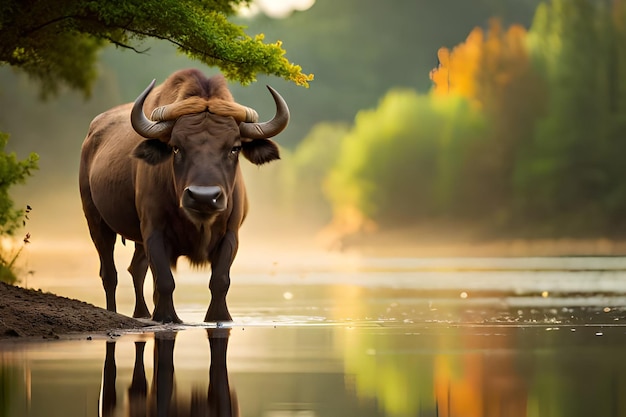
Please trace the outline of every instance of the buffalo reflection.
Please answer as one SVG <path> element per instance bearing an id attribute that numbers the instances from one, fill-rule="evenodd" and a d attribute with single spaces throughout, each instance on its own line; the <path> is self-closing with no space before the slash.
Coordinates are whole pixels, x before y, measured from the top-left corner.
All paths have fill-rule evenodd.
<path id="1" fill-rule="evenodd" d="M 150 417 L 154 416 L 183 417 L 211 416 L 228 417 L 240 416 L 235 392 L 230 390 L 226 361 L 226 354 L 230 329 L 207 329 L 211 359 L 209 370 L 209 384 L 207 393 L 194 389 L 187 398 L 175 389 L 174 359 L 173 355 L 176 336 L 175 332 L 156 333 L 154 343 L 154 369 L 151 387 L 148 386 L 144 363 L 145 341 L 135 341 L 135 359 L 131 384 L 128 389 L 128 417 Z M 107 417 L 116 415 L 117 401 L 116 383 L 117 369 L 115 358 L 115 342 L 107 342 L 99 407 L 100 416 Z"/>

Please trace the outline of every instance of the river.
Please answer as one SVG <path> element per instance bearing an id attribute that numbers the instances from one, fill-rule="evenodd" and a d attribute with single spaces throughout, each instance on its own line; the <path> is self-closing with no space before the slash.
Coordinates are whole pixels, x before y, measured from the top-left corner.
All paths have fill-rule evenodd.
<path id="1" fill-rule="evenodd" d="M 241 263 L 234 266 L 228 301 L 234 323 L 219 327 L 202 323 L 209 299 L 206 273 L 180 265 L 174 302 L 184 325 L 162 327 L 157 332 L 113 333 L 106 337 L 81 336 L 71 340 L 0 345 L 0 416 L 248 416 L 283 417 L 346 416 L 528 417 L 626 416 L 626 257 L 506 258 L 383 258 L 330 254 L 284 254 L 279 259 L 245 252 Z M 104 295 L 96 277 L 86 271 L 94 266 L 93 256 L 77 257 L 65 262 L 65 271 L 47 274 L 36 264 L 27 284 L 102 306 Z M 118 305 L 123 314 L 132 314 L 131 280 L 120 273 Z"/>

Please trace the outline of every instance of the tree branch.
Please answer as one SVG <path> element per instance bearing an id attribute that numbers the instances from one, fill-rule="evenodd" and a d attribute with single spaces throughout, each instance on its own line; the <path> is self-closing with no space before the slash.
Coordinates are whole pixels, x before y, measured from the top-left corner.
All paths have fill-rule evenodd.
<path id="1" fill-rule="evenodd" d="M 21 32 L 21 36 L 25 37 L 30 35 L 35 32 L 40 30 L 48 26 L 64 20 L 73 19 L 79 19 L 82 17 L 79 15 L 71 15 L 67 16 L 62 16 L 51 20 L 34 27 Z"/>
<path id="2" fill-rule="evenodd" d="M 200 54 L 209 58 L 214 59 L 221 61 L 233 63 L 238 63 L 234 60 L 230 60 L 210 54 L 205 51 L 189 47 L 170 37 L 165 36 L 154 33 L 141 31 L 136 29 L 123 29 L 129 32 L 142 36 L 148 37 L 152 37 L 158 39 L 167 41 L 175 45 L 184 50 L 190 51 L 194 53 Z"/>
<path id="3" fill-rule="evenodd" d="M 143 54 L 148 52 L 151 48 L 149 47 L 143 50 L 140 50 L 130 45 L 125 44 L 112 38 L 109 36 L 104 36 L 103 38 L 107 40 L 116 46 L 122 48 L 131 50 L 139 54 Z"/>

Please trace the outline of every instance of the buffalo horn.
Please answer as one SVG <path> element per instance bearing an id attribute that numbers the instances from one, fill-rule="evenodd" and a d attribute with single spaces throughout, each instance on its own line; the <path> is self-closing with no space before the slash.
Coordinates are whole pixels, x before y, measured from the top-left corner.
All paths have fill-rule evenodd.
<path id="1" fill-rule="evenodd" d="M 284 99 L 271 86 L 266 86 L 272 95 L 276 106 L 276 114 L 270 121 L 259 123 L 252 123 L 244 122 L 240 123 L 240 133 L 243 138 L 254 139 L 266 139 L 274 136 L 280 133 L 288 124 L 290 115 L 288 107 Z"/>
<path id="2" fill-rule="evenodd" d="M 138 97 L 135 101 L 131 113 L 131 123 L 135 131 L 140 135 L 146 138 L 162 138 L 168 135 L 171 131 L 175 121 L 163 121 L 157 122 L 149 120 L 144 114 L 143 107 L 145 100 L 155 85 L 155 79 L 150 84 Z"/>

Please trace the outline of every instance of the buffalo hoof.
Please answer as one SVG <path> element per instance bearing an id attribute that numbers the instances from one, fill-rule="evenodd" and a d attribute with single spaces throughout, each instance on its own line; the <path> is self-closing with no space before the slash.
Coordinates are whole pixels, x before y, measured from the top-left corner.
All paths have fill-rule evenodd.
<path id="1" fill-rule="evenodd" d="M 173 302 L 171 295 L 168 297 L 158 297 L 155 306 L 152 316 L 152 320 L 163 323 L 182 323 L 182 320 L 176 314 Z"/>
<path id="2" fill-rule="evenodd" d="M 176 313 L 173 309 L 168 311 L 164 309 L 162 310 L 155 308 L 152 318 L 153 321 L 164 323 L 182 323 L 182 320 L 178 317 Z"/>
<path id="3" fill-rule="evenodd" d="M 211 304 L 205 316 L 204 322 L 231 322 L 232 318 L 230 314 L 226 305 L 224 304 L 221 306 L 215 306 Z"/>
<path id="4" fill-rule="evenodd" d="M 161 315 L 156 313 L 152 315 L 152 320 L 156 322 L 165 323 L 175 323 L 177 324 L 182 323 L 182 320 L 177 316 L 175 312 L 174 313 Z"/>
<path id="5" fill-rule="evenodd" d="M 144 302 L 143 306 L 136 305 L 134 310 L 133 317 L 136 318 L 151 318 L 151 315 L 147 307 Z"/>

